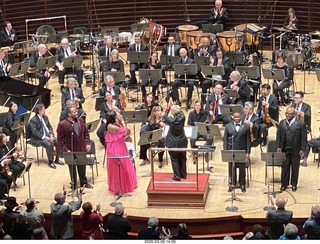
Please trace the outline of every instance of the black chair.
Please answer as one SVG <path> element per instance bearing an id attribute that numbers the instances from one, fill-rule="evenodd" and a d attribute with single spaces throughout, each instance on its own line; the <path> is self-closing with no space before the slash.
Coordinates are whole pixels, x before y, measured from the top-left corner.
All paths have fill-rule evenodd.
<path id="1" fill-rule="evenodd" d="M 95 164 L 96 166 L 97 176 L 98 178 L 98 163 L 96 155 L 96 151 L 95 142 L 92 140 L 90 140 L 90 147 L 91 145 L 90 151 L 87 152 L 88 164 L 91 167 L 92 171 L 92 181 L 94 185 L 94 170 L 93 168 Z"/>

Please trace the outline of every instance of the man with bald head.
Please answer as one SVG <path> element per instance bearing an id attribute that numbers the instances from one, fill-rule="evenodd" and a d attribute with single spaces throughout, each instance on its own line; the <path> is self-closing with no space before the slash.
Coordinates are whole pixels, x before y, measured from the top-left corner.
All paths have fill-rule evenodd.
<path id="1" fill-rule="evenodd" d="M 99 48 L 99 53 L 98 51 L 99 57 L 101 56 L 110 57 L 111 53 L 112 50 L 117 49 L 114 45 L 113 47 L 113 41 L 111 37 L 110 36 L 106 36 L 108 37 L 105 37 L 104 41 L 105 45 Z"/>
<path id="2" fill-rule="evenodd" d="M 45 44 L 39 44 L 37 49 L 38 50 L 33 53 L 32 54 L 30 58 L 30 68 L 35 68 L 35 70 L 36 70 L 34 74 L 35 76 L 39 81 L 39 85 L 40 87 L 44 87 L 50 78 L 50 74 L 48 70 L 46 69 L 38 70 L 37 68 L 37 64 L 38 60 L 45 57 L 47 52 L 47 48 Z"/>
<path id="3" fill-rule="evenodd" d="M 70 44 L 67 38 L 63 38 L 60 43 L 60 47 L 57 48 L 56 53 L 56 65 L 59 71 L 59 83 L 61 87 L 61 91 L 63 89 L 64 85 L 64 78 L 65 74 L 76 74 L 78 86 L 81 88 L 81 86 L 83 82 L 83 69 L 80 67 L 75 67 L 74 70 L 71 68 L 64 68 L 63 64 L 63 60 L 71 56 L 80 56 L 79 50 L 76 49 L 75 46 L 71 45 Z"/>
<path id="4" fill-rule="evenodd" d="M 268 211 L 266 217 L 269 223 L 267 234 L 271 240 L 278 240 L 281 235 L 283 234 L 284 230 L 284 225 L 288 224 L 292 220 L 293 212 L 285 209 L 285 206 L 287 202 L 283 197 L 279 196 L 276 200 L 275 204 L 276 202 L 277 209 Z"/>
<path id="5" fill-rule="evenodd" d="M 296 112 L 294 108 L 290 106 L 286 108 L 285 116 L 286 118 L 280 121 L 278 128 L 277 135 L 277 151 L 285 153 L 286 158 L 282 165 L 281 172 L 281 191 L 283 191 L 288 187 L 290 175 L 291 175 L 290 183 L 292 186 L 292 190 L 294 193 L 297 189 L 298 180 L 300 163 L 300 158 L 304 153 L 306 148 L 307 142 L 307 136 L 306 127 L 305 123 L 300 120 L 296 119 Z"/>

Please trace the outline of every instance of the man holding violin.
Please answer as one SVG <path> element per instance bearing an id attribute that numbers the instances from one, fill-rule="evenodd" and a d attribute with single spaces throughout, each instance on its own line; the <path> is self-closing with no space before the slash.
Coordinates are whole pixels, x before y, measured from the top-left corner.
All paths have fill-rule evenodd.
<path id="1" fill-rule="evenodd" d="M 261 120 L 260 128 L 261 140 L 261 146 L 265 146 L 267 144 L 268 128 L 272 126 L 271 119 L 275 121 L 278 121 L 279 117 L 279 112 L 278 101 L 277 97 L 271 94 L 270 95 L 271 87 L 269 84 L 263 84 L 261 87 L 260 91 L 261 93 L 261 97 L 259 98 L 258 107 L 256 111 L 257 116 L 258 115 Z"/>

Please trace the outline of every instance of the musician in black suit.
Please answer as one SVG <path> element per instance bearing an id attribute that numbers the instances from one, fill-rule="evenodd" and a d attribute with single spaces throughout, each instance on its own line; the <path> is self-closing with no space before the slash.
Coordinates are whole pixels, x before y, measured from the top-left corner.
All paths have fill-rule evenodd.
<path id="1" fill-rule="evenodd" d="M 80 52 L 74 47 L 76 46 L 70 45 L 70 44 L 67 38 L 63 38 L 61 41 L 60 45 L 61 46 L 56 49 L 56 66 L 58 67 L 59 73 L 59 83 L 61 87 L 62 90 L 64 86 L 64 75 L 67 74 L 72 74 L 74 69 L 70 68 L 64 68 L 63 63 L 62 63 L 65 57 L 66 58 L 72 56 L 80 56 Z M 80 67 L 75 67 L 73 72 L 77 75 L 77 79 L 78 85 L 81 89 L 81 86 L 83 82 L 83 69 Z"/>
<path id="2" fill-rule="evenodd" d="M 3 170 L 4 165 L 8 164 L 11 160 L 9 159 L 5 159 L 1 161 L 0 166 L 0 200 L 4 199 L 8 199 L 7 198 L 9 194 L 9 191 L 11 187 L 11 185 L 13 181 L 13 177 L 6 172 L 4 172 L 4 168 Z M 5 195 L 6 194 L 8 195 Z"/>
<path id="3" fill-rule="evenodd" d="M 113 99 L 118 100 L 118 97 L 120 93 L 121 95 L 121 91 L 119 86 L 115 85 L 114 78 L 110 75 L 108 75 L 105 79 L 105 84 L 99 91 L 99 95 L 100 97 L 104 97 L 106 92 L 107 91 L 111 93 L 113 98 Z"/>
<path id="4" fill-rule="evenodd" d="M 225 126 L 225 129 L 223 143 L 223 150 L 245 150 L 247 160 L 251 159 L 250 158 L 251 145 L 250 136 L 250 130 L 249 126 L 245 123 L 241 122 L 241 114 L 238 112 L 234 112 L 232 116 L 233 121 L 229 123 Z M 229 162 L 228 169 L 229 167 L 229 181 L 230 185 L 228 191 L 229 192 L 233 191 L 232 186 L 235 186 L 236 180 L 236 168 L 239 168 L 239 182 L 241 187 L 241 191 L 244 192 L 246 191 L 246 182 L 245 178 L 246 176 L 245 167 L 245 163 L 241 162 L 235 162 L 235 168 L 232 167 L 232 162 Z M 232 181 L 233 178 L 233 183 Z"/>
<path id="5" fill-rule="evenodd" d="M 38 49 L 38 50 L 32 53 L 30 59 L 30 68 L 36 68 L 37 64 L 39 58 L 44 58 L 47 52 L 47 48 L 45 44 L 39 44 Z M 41 70 L 35 71 L 35 78 L 38 78 L 39 80 L 39 85 L 40 87 L 44 87 L 50 78 L 50 74 L 48 70 L 47 69 L 43 69 Z"/>
<path id="6" fill-rule="evenodd" d="M 73 100 L 67 100 L 66 103 L 66 107 L 62 110 L 60 114 L 59 121 L 60 122 L 68 117 L 68 108 L 77 108 L 77 105 L 75 101 Z M 77 109 L 78 113 L 78 119 L 79 117 L 82 118 L 86 123 L 86 115 L 83 109 L 81 108 L 79 108 Z"/>
<path id="7" fill-rule="evenodd" d="M 207 57 L 214 56 L 217 49 L 217 47 L 215 46 L 210 45 L 210 39 L 208 37 L 204 37 L 200 40 L 202 41 L 202 45 L 197 47 L 195 50 L 195 56 L 200 56 Z"/>
<path id="8" fill-rule="evenodd" d="M 221 121 L 222 121 L 224 125 L 225 125 L 231 122 L 231 116 L 227 115 L 222 115 L 221 110 L 219 106 L 223 104 L 231 104 L 231 100 L 228 94 L 224 93 L 223 92 L 223 87 L 220 83 L 216 83 L 215 87 L 214 88 L 214 93 L 209 96 L 206 104 L 205 109 L 207 111 L 209 118 L 209 122 L 213 124 L 215 124 Z M 217 105 L 214 107 L 215 103 Z"/>
<path id="9" fill-rule="evenodd" d="M 277 133 L 277 151 L 285 153 L 286 158 L 282 165 L 281 176 L 281 191 L 283 191 L 287 188 L 289 184 L 289 179 L 292 186 L 292 190 L 294 193 L 297 189 L 298 180 L 300 163 L 300 158 L 304 153 L 306 148 L 307 140 L 307 136 L 306 127 L 305 123 L 301 121 L 296 118 L 296 110 L 292 107 L 287 107 L 285 114 L 286 118 L 280 121 Z M 289 178 L 291 173 L 291 179 Z"/>
<path id="10" fill-rule="evenodd" d="M 210 9 L 209 16 L 209 21 L 213 24 L 222 24 L 225 30 L 226 26 L 226 22 L 228 21 L 228 12 L 226 8 L 222 6 L 222 0 L 216 0 L 215 3 L 215 7 Z"/>
<path id="11" fill-rule="evenodd" d="M 135 38 L 135 43 L 129 46 L 128 52 L 135 52 L 148 51 L 148 47 L 144 44 L 142 43 L 142 39 L 141 35 L 137 34 L 136 34 L 134 38 Z M 142 67 L 145 64 L 143 63 L 139 63 L 141 64 L 135 63 L 130 63 L 130 67 L 131 83 L 133 84 L 137 84 L 137 80 L 136 78 L 135 71 Z"/>
<path id="12" fill-rule="evenodd" d="M 168 38 L 168 44 L 165 44 L 163 47 L 161 55 L 168 56 L 179 56 L 179 51 L 181 46 L 180 45 L 175 43 L 175 39 L 173 35 L 170 35 Z"/>
<path id="13" fill-rule="evenodd" d="M 296 91 L 294 96 L 294 100 L 291 104 L 292 107 L 296 110 L 297 116 L 298 119 L 303 120 L 307 127 L 307 131 L 311 131 L 311 106 L 303 101 L 304 96 L 304 92 L 300 91 Z"/>
<path id="14" fill-rule="evenodd" d="M 36 114 L 30 121 L 27 126 L 27 138 L 30 138 L 30 144 L 34 146 L 40 146 L 45 147 L 48 160 L 48 167 L 55 169 L 57 164 L 63 165 L 64 163 L 59 160 L 62 155 L 61 151 L 58 145 L 57 140 L 54 135 L 53 130 L 48 118 L 45 114 L 46 110 L 43 104 L 37 104 L 34 110 Z M 57 155 L 54 161 L 53 153 L 52 142 L 56 148 Z"/>
<path id="15" fill-rule="evenodd" d="M 238 96 L 239 97 L 235 99 L 233 103 L 238 104 L 244 105 L 244 103 L 250 99 L 250 88 L 247 84 L 245 80 L 241 79 L 241 74 L 238 72 L 240 71 L 232 71 L 230 75 L 230 80 L 228 86 L 225 88 L 230 89 L 236 91 L 237 91 Z"/>
<path id="16" fill-rule="evenodd" d="M 0 49 L 0 77 L 5 76 L 9 76 L 9 72 L 11 67 L 11 65 L 12 64 L 8 63 L 8 59 L 6 58 L 6 54 L 4 50 Z"/>
<path id="17" fill-rule="evenodd" d="M 259 99 L 258 106 L 256 112 L 256 113 L 261 120 L 260 128 L 261 138 L 261 146 L 265 146 L 267 143 L 268 130 L 272 125 L 271 121 L 270 122 L 268 118 L 273 119 L 271 120 L 277 121 L 279 120 L 279 111 L 278 100 L 275 95 L 270 94 L 271 90 L 271 86 L 268 84 L 263 84 L 260 89 L 261 95 Z M 269 117 L 263 112 L 268 112 L 269 116 Z"/>
<path id="18" fill-rule="evenodd" d="M 259 134 L 261 120 L 260 119 L 254 112 L 254 105 L 252 102 L 248 101 L 244 104 L 244 113 L 241 118 L 241 122 L 245 123 L 249 126 L 250 130 L 251 142 L 251 146 L 254 147 L 258 146 L 260 143 L 260 132 Z"/>
<path id="19" fill-rule="evenodd" d="M 62 90 L 61 102 L 62 110 L 66 108 L 66 104 L 67 100 L 73 100 L 77 103 L 77 107 L 82 108 L 82 105 L 85 101 L 85 97 L 84 99 L 83 93 L 81 88 L 77 87 L 76 81 L 73 77 L 67 79 L 67 87 Z"/>
<path id="20" fill-rule="evenodd" d="M 109 57 L 110 59 L 111 55 L 111 51 L 115 49 L 118 49 L 114 46 L 113 45 L 113 41 L 111 37 L 109 36 L 108 36 L 104 38 L 105 45 L 99 48 L 98 52 L 99 58 L 100 56 Z"/>
<path id="21" fill-rule="evenodd" d="M 174 104 L 170 109 L 165 111 L 164 118 L 164 123 L 170 126 L 168 133 L 165 139 L 165 146 L 169 148 L 187 148 L 188 141 L 184 131 L 185 116 L 181 110 L 180 106 Z M 181 178 L 185 180 L 187 176 L 186 165 L 186 151 L 169 151 L 169 153 L 171 160 L 174 175 L 172 179 L 176 181 L 181 181 Z M 169 117 L 169 113 L 171 113 L 173 117 Z M 171 107 L 171 101 L 170 103 Z"/>
<path id="22" fill-rule="evenodd" d="M 0 45 L 1 47 L 8 46 L 13 46 L 16 41 L 17 43 L 18 38 L 15 29 L 12 28 L 12 24 L 8 21 L 5 21 L 4 25 L 4 29 L 0 31 Z"/>
<path id="23" fill-rule="evenodd" d="M 184 76 L 180 75 L 182 76 L 176 76 L 177 80 L 172 83 L 172 91 L 171 96 L 174 102 L 175 101 L 178 105 L 182 105 L 179 99 L 179 90 L 178 92 L 179 87 L 183 85 L 185 82 L 184 80 Z M 195 84 L 195 80 L 196 76 L 194 75 L 187 75 L 186 80 L 187 80 L 186 84 L 188 89 L 187 94 L 187 108 L 190 108 L 192 102 L 191 100 L 192 96 L 193 88 Z M 180 57 L 181 57 L 177 62 L 177 64 L 195 64 L 195 62 L 193 59 L 189 58 L 187 54 L 187 50 L 185 48 L 181 48 L 180 51 Z"/>
<path id="24" fill-rule="evenodd" d="M 123 61 L 119 58 L 119 51 L 117 49 L 113 49 L 111 52 L 111 56 L 109 61 L 107 62 L 106 69 L 107 72 L 124 72 L 124 65 Z"/>

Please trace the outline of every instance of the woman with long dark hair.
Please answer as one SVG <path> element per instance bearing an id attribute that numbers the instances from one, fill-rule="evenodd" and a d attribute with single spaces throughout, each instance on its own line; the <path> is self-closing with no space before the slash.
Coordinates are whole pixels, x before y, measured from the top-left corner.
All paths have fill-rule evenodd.
<path id="1" fill-rule="evenodd" d="M 19 129 L 13 130 L 12 129 L 12 128 L 14 124 L 16 114 L 18 109 L 18 105 L 14 102 L 11 102 L 9 106 L 9 110 L 5 119 L 3 127 L 3 133 L 10 137 L 9 140 L 14 146 L 17 141 L 19 136 Z"/>

